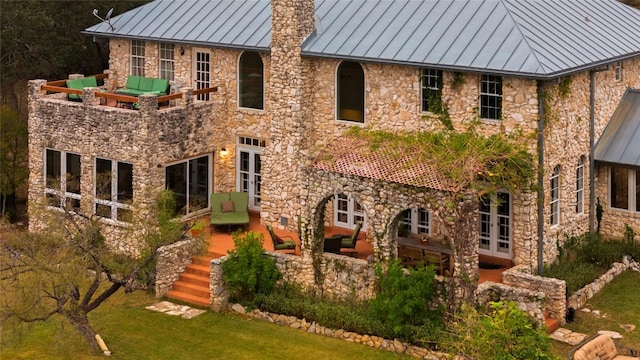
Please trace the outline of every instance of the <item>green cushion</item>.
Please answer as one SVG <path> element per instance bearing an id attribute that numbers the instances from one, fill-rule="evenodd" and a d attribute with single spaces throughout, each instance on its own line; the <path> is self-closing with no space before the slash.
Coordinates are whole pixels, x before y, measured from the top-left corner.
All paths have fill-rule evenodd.
<path id="1" fill-rule="evenodd" d="M 165 79 L 156 79 L 158 78 L 154 79 L 153 80 L 152 90 L 155 91 L 159 92 L 161 94 L 167 94 L 167 89 L 169 85 L 169 81 Z"/>
<path id="2" fill-rule="evenodd" d="M 77 78 L 79 79 L 66 80 L 67 88 L 81 90 L 83 89 L 83 79 L 81 78 Z"/>
<path id="3" fill-rule="evenodd" d="M 135 89 L 127 88 L 116 89 L 116 93 L 125 95 L 136 96 L 143 94 L 143 92 L 139 90 Z"/>
<path id="4" fill-rule="evenodd" d="M 161 95 L 161 92 L 159 91 L 145 91 L 141 94 L 148 95 Z"/>
<path id="5" fill-rule="evenodd" d="M 98 87 L 97 83 L 97 79 L 94 77 L 87 77 L 82 79 L 82 83 L 83 87 Z"/>
<path id="6" fill-rule="evenodd" d="M 139 90 L 145 92 L 154 90 L 153 89 L 153 83 L 154 79 L 153 78 L 141 77 L 140 80 L 138 88 Z"/>
<path id="7" fill-rule="evenodd" d="M 128 75 L 127 80 L 125 87 L 131 89 L 138 89 L 141 77 L 137 76 L 129 76 Z"/>

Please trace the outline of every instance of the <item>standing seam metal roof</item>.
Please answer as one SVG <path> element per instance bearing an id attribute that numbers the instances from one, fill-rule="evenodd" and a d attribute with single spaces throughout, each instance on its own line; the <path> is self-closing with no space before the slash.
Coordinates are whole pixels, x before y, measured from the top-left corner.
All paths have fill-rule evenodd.
<path id="1" fill-rule="evenodd" d="M 445 69 L 519 75 L 537 78 L 549 78 L 619 60 L 640 55 L 640 11 L 613 0 L 315 0 L 316 30 L 302 43 L 302 55 L 308 56 L 435 67 Z M 101 23 L 84 30 L 86 34 L 192 44 L 201 46 L 224 47 L 269 51 L 271 38 L 271 8 L 269 0 L 157 0 L 112 18 L 113 32 L 107 24 Z"/>
<path id="2" fill-rule="evenodd" d="M 628 89 L 624 95 L 595 147 L 594 156 L 595 160 L 610 163 L 635 166 L 640 166 L 640 90 L 632 89 Z"/>

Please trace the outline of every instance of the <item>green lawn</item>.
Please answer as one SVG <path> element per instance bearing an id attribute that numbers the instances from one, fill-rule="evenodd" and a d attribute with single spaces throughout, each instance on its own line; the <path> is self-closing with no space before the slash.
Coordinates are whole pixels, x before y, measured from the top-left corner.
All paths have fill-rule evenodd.
<path id="1" fill-rule="evenodd" d="M 599 330 L 609 330 L 618 332 L 624 337 L 617 341 L 623 345 L 635 348 L 640 350 L 640 273 L 632 271 L 626 271 L 617 277 L 600 292 L 587 302 L 586 307 L 593 310 L 600 310 L 606 317 L 598 317 L 590 313 L 585 313 L 577 310 L 574 323 L 564 325 L 568 329 L 589 335 L 595 334 Z M 556 354 L 565 358 L 572 347 L 554 341 L 554 347 Z M 619 324 L 632 324 L 636 326 L 635 331 L 628 332 L 621 328 Z"/>
<path id="2" fill-rule="evenodd" d="M 258 320 L 252 320 L 238 316 L 208 312 L 190 320 L 146 310 L 145 307 L 157 301 L 151 295 L 141 292 L 130 294 L 117 294 L 92 314 L 91 321 L 112 352 L 113 359 L 306 359 L 412 359 L 407 357 L 369 347 L 319 335 L 315 335 Z M 62 327 L 52 321 L 33 326 L 23 333 L 20 342 L 14 333 L 2 328 L 2 347 L 0 351 L 0 359 L 105 359 L 101 353 L 92 353 L 79 336 L 68 325 Z"/>

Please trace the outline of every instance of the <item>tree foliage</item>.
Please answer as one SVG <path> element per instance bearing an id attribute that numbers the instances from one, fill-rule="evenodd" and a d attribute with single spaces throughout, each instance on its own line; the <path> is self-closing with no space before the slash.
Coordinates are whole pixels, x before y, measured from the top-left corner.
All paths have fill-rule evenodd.
<path id="1" fill-rule="evenodd" d="M 12 221 L 16 219 L 16 194 L 20 188 L 26 184 L 28 177 L 28 156 L 27 123 L 19 120 L 18 113 L 12 110 L 7 106 L 0 106 L 0 213 L 0 219 L 8 215 L 9 220 Z"/>
<path id="2" fill-rule="evenodd" d="M 8 327 L 19 328 L 22 324 L 45 321 L 54 316 L 60 316 L 74 327 L 94 349 L 99 348 L 95 339 L 95 333 L 87 315 L 120 289 L 130 292 L 148 286 L 147 280 L 153 280 L 158 248 L 178 241 L 183 235 L 181 223 L 169 220 L 168 214 L 172 213 L 171 204 L 175 205 L 170 192 L 162 192 L 152 215 L 135 223 L 131 228 L 145 231 L 140 253 L 135 257 L 114 251 L 106 244 L 100 220 L 66 212 L 48 211 L 41 216 L 50 218 L 43 230 L 30 233 L 17 233 L 2 240 L 0 250 L 0 287 L 0 320 Z M 135 235 L 126 231 L 121 242 L 132 241 Z"/>
<path id="3" fill-rule="evenodd" d="M 233 235 L 234 245 L 234 249 L 230 251 L 228 258 L 222 265 L 224 280 L 229 290 L 231 298 L 242 302 L 249 305 L 257 294 L 265 294 L 272 290 L 281 275 L 276 266 L 274 260 L 265 256 L 262 244 L 264 240 L 262 234 L 256 233 L 251 231 L 242 236 L 238 232 Z"/>

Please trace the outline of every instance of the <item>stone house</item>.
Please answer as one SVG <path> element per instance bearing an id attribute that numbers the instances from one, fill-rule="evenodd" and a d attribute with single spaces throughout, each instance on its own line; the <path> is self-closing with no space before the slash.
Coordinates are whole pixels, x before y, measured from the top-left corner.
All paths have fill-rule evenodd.
<path id="1" fill-rule="evenodd" d="M 29 201 L 35 204 L 48 197 L 54 206 L 71 205 L 99 215 L 115 231 L 126 225 L 133 208 L 144 208 L 157 191 L 167 188 L 178 194 L 185 217 L 210 212 L 209 195 L 214 192 L 248 191 L 250 210 L 259 212 L 262 223 L 297 232 L 298 219 L 313 230 L 312 242 L 322 241 L 321 232 L 314 233 L 320 224 L 351 228 L 362 222 L 379 260 L 396 256 L 396 234 L 401 223 L 411 232 L 455 240 L 455 235 L 438 214 L 443 190 L 428 183 L 416 186 L 391 174 L 388 159 L 371 159 L 369 165 L 339 158 L 341 166 L 324 167 L 312 161 L 314 154 L 342 146 L 339 139 L 352 126 L 391 131 L 435 131 L 444 127 L 433 107 L 436 102 L 446 104 L 453 127 L 459 130 L 476 118 L 483 134 L 520 132 L 530 139 L 530 150 L 538 160 L 538 193 L 524 191 L 519 193 L 500 192 L 490 201 L 480 201 L 473 211 L 478 224 L 473 247 L 455 255 L 456 267 L 478 265 L 478 254 L 532 267 L 554 260 L 558 243 L 565 234 L 580 234 L 595 226 L 595 198 L 603 205 L 602 232 L 621 237 L 624 223 L 640 232 L 640 35 L 640 12 L 613 0 L 592 1 L 454 0 L 337 1 L 333 0 L 235 0 L 179 1 L 157 0 L 86 29 L 84 33 L 110 45 L 107 91 L 124 85 L 129 74 L 170 79 L 172 93 L 181 94 L 166 108 L 158 108 L 156 96 L 140 96 L 139 111 L 102 106 L 94 90 L 84 88 L 81 103 L 45 93 L 43 80 L 32 80 L 29 95 L 30 176 Z M 135 243 L 112 244 L 120 250 L 135 251 Z M 314 244 L 303 244 L 303 257 L 313 255 Z M 110 174 L 106 181 L 97 174 Z M 197 93 L 215 87 L 215 92 Z"/>

